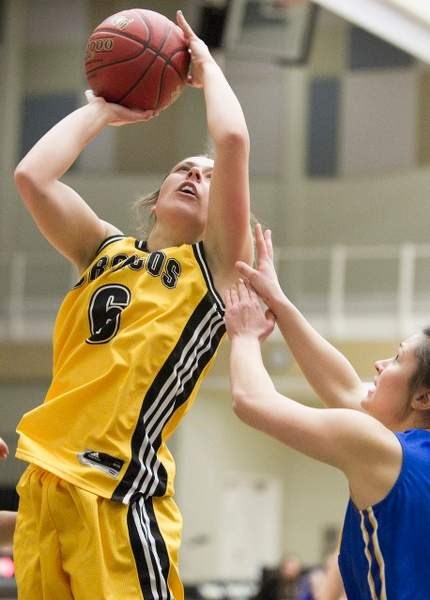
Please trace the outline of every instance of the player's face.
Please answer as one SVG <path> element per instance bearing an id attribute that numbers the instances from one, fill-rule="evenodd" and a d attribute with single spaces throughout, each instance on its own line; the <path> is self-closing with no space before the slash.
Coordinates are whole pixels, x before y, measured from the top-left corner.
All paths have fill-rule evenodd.
<path id="1" fill-rule="evenodd" d="M 194 227 L 199 227 L 204 232 L 207 222 L 209 195 L 210 186 L 213 168 L 213 159 L 201 156 L 188 158 L 178 163 L 170 172 L 162 183 L 155 208 L 156 218 L 160 220 L 173 218 L 178 219 L 190 219 Z"/>
<path id="2" fill-rule="evenodd" d="M 410 382 L 416 371 L 417 365 L 416 352 L 419 345 L 422 341 L 422 336 L 418 334 L 403 341 L 400 345 L 396 355 L 387 359 L 376 361 L 375 365 L 376 373 L 373 385 L 368 392 L 367 398 L 362 401 L 362 407 L 392 430 L 401 430 L 403 425 L 412 412 Z"/>

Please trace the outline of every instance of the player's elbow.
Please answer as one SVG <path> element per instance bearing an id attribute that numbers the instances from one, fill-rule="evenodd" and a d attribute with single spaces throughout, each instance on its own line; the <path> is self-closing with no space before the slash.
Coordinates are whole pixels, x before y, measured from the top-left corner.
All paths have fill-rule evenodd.
<path id="1" fill-rule="evenodd" d="M 37 193 L 42 191 L 43 185 L 40 179 L 34 171 L 26 165 L 23 160 L 16 168 L 14 174 L 14 179 L 17 190 L 24 201 L 29 200 Z"/>
<path id="2" fill-rule="evenodd" d="M 249 393 L 242 389 L 232 389 L 232 407 L 235 414 L 242 421 L 246 422 L 252 410 L 252 404 L 251 399 Z"/>
<path id="3" fill-rule="evenodd" d="M 25 162 L 21 161 L 16 168 L 14 174 L 14 178 L 16 186 L 19 190 L 29 187 L 35 184 L 35 179 L 34 174 L 31 169 L 26 166 Z"/>
<path id="4" fill-rule="evenodd" d="M 239 128 L 229 128 L 227 129 L 219 135 L 217 146 L 221 149 L 227 152 L 234 153 L 235 155 L 242 154 L 245 156 L 249 155 L 250 147 L 250 141 L 247 129 L 238 127 Z"/>

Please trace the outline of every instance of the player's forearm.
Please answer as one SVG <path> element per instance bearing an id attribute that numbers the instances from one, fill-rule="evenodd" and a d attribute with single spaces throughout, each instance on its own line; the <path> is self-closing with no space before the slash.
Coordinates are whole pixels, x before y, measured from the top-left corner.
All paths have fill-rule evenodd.
<path id="1" fill-rule="evenodd" d="M 306 378 L 317 394 L 328 407 L 345 407 L 359 409 L 361 400 L 365 393 L 363 383 L 347 358 L 335 348 L 315 330 L 300 312 L 284 295 L 276 299 L 270 306 L 275 315 L 278 326 L 294 357 Z"/>
<path id="2" fill-rule="evenodd" d="M 221 70 L 214 60 L 205 64 L 203 68 L 203 83 L 206 105 L 206 109 L 208 129 L 215 146 L 225 143 L 234 143 L 237 145 L 241 144 L 244 150 L 249 152 L 249 135 L 244 115 L 242 109 L 238 100 Z"/>
<path id="3" fill-rule="evenodd" d="M 233 408 L 237 415 L 243 420 L 248 423 L 252 422 L 254 426 L 257 426 L 254 422 L 256 415 L 258 415 L 261 402 L 260 400 L 275 390 L 273 383 L 264 365 L 262 358 L 260 344 L 256 337 L 248 336 L 234 336 L 231 341 L 230 366 L 230 380 L 233 403 Z"/>
<path id="4" fill-rule="evenodd" d="M 16 170 L 16 178 L 29 178 L 34 182 L 41 185 L 60 178 L 71 166 L 76 160 L 82 151 L 105 126 L 108 120 L 106 111 L 98 105 L 91 103 L 74 111 L 59 122 L 43 136 L 20 162 Z"/>
<path id="5" fill-rule="evenodd" d="M 232 344 L 230 360 L 230 373 L 233 407 L 235 414 L 246 424 L 277 439 L 283 443 L 304 452 L 309 452 L 309 436 L 302 435 L 306 430 L 306 423 L 303 418 L 303 407 L 293 400 L 278 393 L 264 365 L 258 340 L 244 337 L 232 338 Z"/>

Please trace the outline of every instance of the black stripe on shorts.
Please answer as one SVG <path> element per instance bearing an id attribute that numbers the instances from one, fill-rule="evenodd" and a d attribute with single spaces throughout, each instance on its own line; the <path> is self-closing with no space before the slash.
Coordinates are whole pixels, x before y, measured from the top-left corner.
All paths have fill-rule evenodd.
<path id="1" fill-rule="evenodd" d="M 130 504 L 127 517 L 129 534 L 142 592 L 145 600 L 175 600 L 168 586 L 168 578 L 170 563 L 166 545 L 157 522 L 151 498 L 145 500 L 144 496 L 136 496 Z"/>

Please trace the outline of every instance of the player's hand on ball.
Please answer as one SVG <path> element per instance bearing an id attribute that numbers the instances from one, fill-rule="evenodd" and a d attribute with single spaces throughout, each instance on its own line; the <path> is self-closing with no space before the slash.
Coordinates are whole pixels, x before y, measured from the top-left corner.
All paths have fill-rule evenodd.
<path id="1" fill-rule="evenodd" d="M 191 73 L 188 77 L 188 84 L 194 87 L 203 87 L 203 77 L 202 68 L 204 64 L 210 62 L 215 63 L 206 44 L 196 35 L 186 20 L 181 11 L 177 11 L 177 23 L 184 33 L 185 39 L 188 44 L 191 57 Z"/>
<path id="2" fill-rule="evenodd" d="M 158 115 L 158 111 L 151 110 L 145 111 L 127 108 L 118 104 L 108 102 L 103 98 L 99 96 L 95 96 L 92 90 L 86 90 L 85 93 L 86 98 L 89 104 L 95 104 L 99 106 L 101 111 L 106 111 L 107 124 L 114 126 L 118 126 L 140 122 L 147 121 Z"/>

